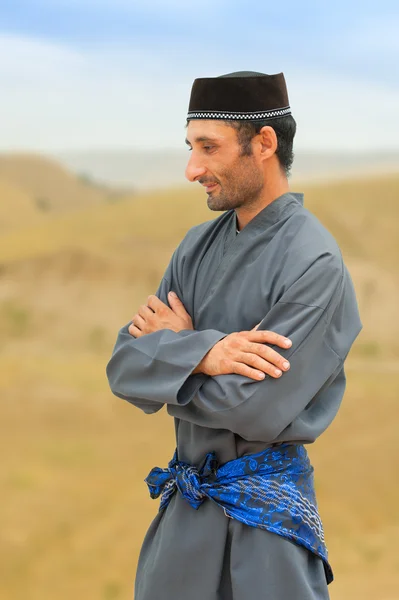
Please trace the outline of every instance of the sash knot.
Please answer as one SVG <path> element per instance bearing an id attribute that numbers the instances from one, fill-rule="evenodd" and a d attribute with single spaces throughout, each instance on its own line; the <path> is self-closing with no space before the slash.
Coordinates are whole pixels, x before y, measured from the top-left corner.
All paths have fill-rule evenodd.
<path id="1" fill-rule="evenodd" d="M 167 469 L 153 468 L 145 480 L 149 489 L 150 495 L 153 499 L 157 498 L 162 494 L 160 510 L 169 503 L 170 498 L 177 489 L 193 508 L 198 509 L 207 496 L 206 491 L 212 479 L 212 475 L 215 475 L 218 466 L 215 453 L 208 453 L 203 466 L 200 470 L 189 464 L 177 460 L 177 453 L 176 451 L 173 458 L 169 463 Z"/>

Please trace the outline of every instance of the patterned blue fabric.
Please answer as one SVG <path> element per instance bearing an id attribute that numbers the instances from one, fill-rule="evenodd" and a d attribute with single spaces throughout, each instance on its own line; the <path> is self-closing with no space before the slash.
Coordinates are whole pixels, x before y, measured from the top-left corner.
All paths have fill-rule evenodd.
<path id="1" fill-rule="evenodd" d="M 310 463 L 307 452 L 303 445 L 285 443 L 269 447 L 258 453 L 244 456 L 219 466 L 214 453 L 208 453 L 203 466 L 200 470 L 177 459 L 177 450 L 167 469 L 153 468 L 145 480 L 153 500 L 161 495 L 160 511 L 168 505 L 173 494 L 177 489 L 194 509 L 198 509 L 206 497 L 222 507 L 226 515 L 248 525 L 269 531 L 289 539 L 313 552 L 323 560 L 328 584 L 334 579 L 329 562 L 322 524 L 318 512 L 314 489 L 313 468 Z"/>

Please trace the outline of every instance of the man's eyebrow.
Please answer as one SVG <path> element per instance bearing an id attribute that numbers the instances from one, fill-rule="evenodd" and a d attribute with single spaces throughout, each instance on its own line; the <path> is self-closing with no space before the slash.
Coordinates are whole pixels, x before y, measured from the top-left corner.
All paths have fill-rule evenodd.
<path id="1" fill-rule="evenodd" d="M 217 138 L 202 136 L 200 136 L 194 139 L 196 143 L 205 142 L 209 142 L 216 143 L 218 142 Z M 185 142 L 186 144 L 191 146 L 191 143 L 186 137 Z"/>

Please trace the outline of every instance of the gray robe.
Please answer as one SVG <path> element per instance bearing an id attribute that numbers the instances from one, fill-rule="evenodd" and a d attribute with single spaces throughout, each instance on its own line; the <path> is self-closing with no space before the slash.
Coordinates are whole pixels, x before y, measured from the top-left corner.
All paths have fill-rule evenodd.
<path id="1" fill-rule="evenodd" d="M 107 366 L 107 374 L 112 392 L 150 415 L 166 405 L 169 414 L 174 417 L 179 459 L 201 468 L 207 452 L 215 451 L 220 464 L 249 453 L 256 453 L 275 442 L 311 443 L 329 426 L 340 405 L 345 387 L 344 361 L 361 328 L 353 285 L 335 240 L 313 215 L 303 208 L 303 194 L 285 193 L 260 212 L 237 235 L 235 210 L 227 211 L 215 219 L 192 228 L 175 251 L 156 294 L 166 305 L 168 291 L 175 290 L 193 320 L 195 331 L 161 330 L 136 339 L 128 333 L 128 324 L 120 330 L 112 356 Z M 168 507 L 156 516 L 146 535 L 139 560 L 135 589 L 135 600 L 313 600 L 329 598 L 322 561 L 306 549 L 273 533 L 251 527 L 227 517 L 220 508 L 208 499 L 196 511 L 176 492 Z M 268 376 L 260 382 L 235 374 L 212 377 L 191 373 L 204 356 L 218 341 L 231 332 L 251 329 L 261 321 L 259 329 L 271 330 L 291 338 L 293 345 L 289 350 L 275 349 L 290 360 L 291 368 L 278 380 Z"/>

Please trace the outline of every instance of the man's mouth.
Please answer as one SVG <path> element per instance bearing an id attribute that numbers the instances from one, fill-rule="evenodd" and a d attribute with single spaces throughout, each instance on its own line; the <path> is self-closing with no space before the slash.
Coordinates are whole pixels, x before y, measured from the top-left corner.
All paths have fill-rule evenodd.
<path id="1" fill-rule="evenodd" d="M 207 193 L 215 189 L 218 184 L 219 183 L 210 183 L 206 184 L 203 184 Z"/>

